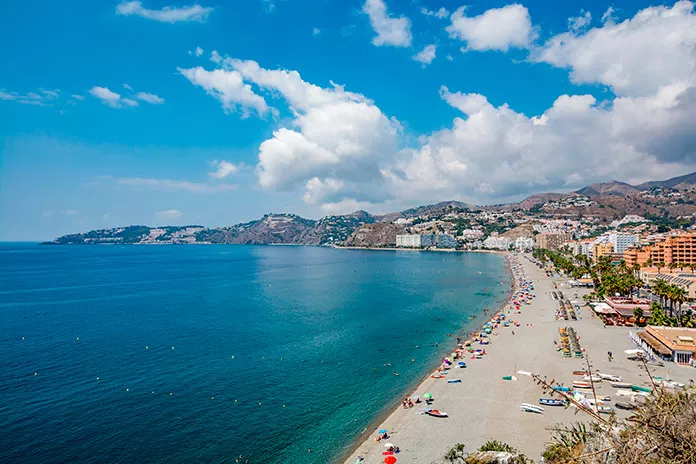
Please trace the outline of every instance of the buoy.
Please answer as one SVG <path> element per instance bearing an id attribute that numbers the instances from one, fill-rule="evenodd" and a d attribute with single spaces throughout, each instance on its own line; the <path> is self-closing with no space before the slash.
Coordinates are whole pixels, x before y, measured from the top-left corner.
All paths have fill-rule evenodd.
<path id="1" fill-rule="evenodd" d="M 262 404 L 262 402 L 259 402 L 259 406 L 263 405 Z"/>
<path id="2" fill-rule="evenodd" d="M 126 388 L 126 391 L 129 392 L 129 388 Z"/>
<path id="3" fill-rule="evenodd" d="M 76 341 L 79 341 L 79 337 L 78 338 L 77 336 Z"/>
<path id="4" fill-rule="evenodd" d="M 34 376 L 37 376 L 38 374 L 38 372 L 36 372 L 35 371 Z"/>
<path id="5" fill-rule="evenodd" d="M 214 400 L 214 397 L 211 397 L 211 400 Z"/>
<path id="6" fill-rule="evenodd" d="M 171 349 L 174 350 L 174 346 L 173 345 Z"/>
<path id="7" fill-rule="evenodd" d="M 100 377 L 97 377 L 96 379 L 97 381 L 100 380 Z"/>
<path id="8" fill-rule="evenodd" d="M 233 401 L 236 403 L 239 401 L 236 399 Z"/>
<path id="9" fill-rule="evenodd" d="M 149 346 L 146 346 L 146 349 L 149 349 Z"/>
<path id="10" fill-rule="evenodd" d="M 285 405 L 281 406 L 284 408 L 287 406 Z"/>
<path id="11" fill-rule="evenodd" d="M 25 340 L 25 338 L 23 337 L 21 337 L 21 340 Z"/>
<path id="12" fill-rule="evenodd" d="M 155 391 L 152 391 L 152 394 L 155 394 Z"/>
<path id="13" fill-rule="evenodd" d="M 232 357 L 231 355 L 231 359 L 235 359 L 235 358 L 234 354 Z"/>
<path id="14" fill-rule="evenodd" d="M 171 392 L 168 394 L 171 396 L 173 396 L 173 393 Z"/>

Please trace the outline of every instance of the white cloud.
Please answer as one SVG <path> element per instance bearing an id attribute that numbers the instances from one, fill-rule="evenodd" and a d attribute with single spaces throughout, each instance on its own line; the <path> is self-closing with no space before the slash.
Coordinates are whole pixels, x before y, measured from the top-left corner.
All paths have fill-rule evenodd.
<path id="1" fill-rule="evenodd" d="M 366 14 L 368 15 L 373 29 L 377 34 L 372 43 L 377 46 L 387 45 L 401 47 L 407 47 L 411 45 L 412 38 L 411 31 L 411 23 L 409 19 L 403 16 L 397 17 L 391 17 L 387 9 L 387 6 L 384 0 L 366 0 L 362 10 Z"/>
<path id="2" fill-rule="evenodd" d="M 616 18 L 614 14 L 617 11 L 611 6 L 609 6 L 604 14 L 602 15 L 601 20 L 602 23 L 610 22 L 611 23 L 615 22 L 617 18 Z"/>
<path id="3" fill-rule="evenodd" d="M 220 101 L 225 111 L 230 112 L 239 111 L 244 119 L 251 115 L 252 110 L 262 116 L 267 114 L 270 110 L 264 98 L 255 93 L 249 84 L 245 84 L 240 73 L 236 71 L 228 71 L 220 69 L 209 71 L 200 66 L 187 69 L 177 68 L 179 72 L 191 82 L 203 88 L 207 93 Z"/>
<path id="4" fill-rule="evenodd" d="M 537 35 L 527 8 L 519 4 L 513 4 L 500 8 L 489 9 L 479 16 L 469 17 L 465 15 L 466 7 L 461 7 L 454 12 L 451 17 L 451 25 L 446 28 L 449 36 L 466 42 L 466 50 L 476 50 L 480 51 L 491 50 L 507 51 L 511 48 L 529 48 Z"/>
<path id="5" fill-rule="evenodd" d="M 442 7 L 438 10 L 436 11 L 430 10 L 425 7 L 421 9 L 421 13 L 427 16 L 433 16 L 440 19 L 443 19 L 448 17 L 450 13 L 449 12 L 446 8 Z"/>
<path id="6" fill-rule="evenodd" d="M 211 53 L 210 59 L 213 63 L 217 64 L 221 63 L 223 59 L 216 50 L 213 50 Z"/>
<path id="7" fill-rule="evenodd" d="M 572 17 L 568 19 L 568 29 L 574 33 L 578 33 L 584 30 L 590 23 L 592 18 L 590 12 L 588 11 L 581 10 L 579 17 Z"/>
<path id="8" fill-rule="evenodd" d="M 208 194 L 223 193 L 232 191 L 237 189 L 237 185 L 229 184 L 211 184 L 169 179 L 145 178 L 117 178 L 116 184 L 146 187 L 163 190 L 183 190 L 193 193 Z"/>
<path id="9" fill-rule="evenodd" d="M 451 54 L 447 54 L 449 55 L 446 55 L 446 59 L 449 61 L 454 61 L 454 59 L 452 55 Z"/>
<path id="10" fill-rule="evenodd" d="M 105 87 L 94 86 L 88 91 L 91 95 L 101 100 L 105 104 L 114 108 L 132 107 L 139 105 L 136 101 L 129 98 L 124 98 L 119 94 L 112 91 Z"/>
<path id="11" fill-rule="evenodd" d="M 693 2 L 680 0 L 671 7 L 661 6 L 645 8 L 637 13 L 634 17 L 617 24 L 607 20 L 601 28 L 594 28 L 584 33 L 577 34 L 570 32 L 551 37 L 543 46 L 532 54 L 532 60 L 545 62 L 555 66 L 569 69 L 572 81 L 579 84 L 592 83 L 607 85 L 618 95 L 651 95 L 658 91 L 661 86 L 687 82 L 692 84 L 696 75 L 696 19 Z"/>
<path id="12" fill-rule="evenodd" d="M 234 164 L 224 160 L 216 160 L 211 164 L 216 168 L 215 171 L 209 173 L 209 176 L 219 179 L 225 178 L 229 176 L 238 172 L 239 168 L 238 166 Z"/>
<path id="13" fill-rule="evenodd" d="M 204 51 L 201 47 L 197 46 L 195 50 L 195 53 L 196 57 L 200 57 L 204 52 Z"/>
<path id="14" fill-rule="evenodd" d="M 74 93 L 71 97 L 76 100 L 81 101 L 85 99 L 85 97 L 81 95 L 75 94 Z"/>
<path id="15" fill-rule="evenodd" d="M 168 209 L 170 210 L 166 210 L 160 211 L 155 213 L 155 216 L 160 220 L 170 220 L 177 219 L 183 216 L 183 213 L 178 210 L 174 209 Z"/>
<path id="16" fill-rule="evenodd" d="M 412 59 L 421 63 L 424 67 L 431 63 L 435 59 L 436 53 L 436 45 L 432 44 L 425 47 L 418 53 L 412 57 Z"/>
<path id="17" fill-rule="evenodd" d="M 64 209 L 66 210 L 62 210 L 61 213 L 63 215 L 70 216 L 74 216 L 79 214 L 79 211 L 75 209 Z"/>
<path id="18" fill-rule="evenodd" d="M 134 15 L 158 21 L 171 23 L 189 21 L 203 22 L 213 10 L 213 8 L 207 7 L 203 7 L 197 4 L 181 7 L 176 7 L 166 6 L 159 10 L 148 9 L 144 7 L 140 1 L 125 1 L 116 6 L 116 14 L 127 16 Z"/>
<path id="19" fill-rule="evenodd" d="M 123 88 L 127 90 L 133 91 L 134 89 L 128 84 L 123 84 Z"/>
<path id="20" fill-rule="evenodd" d="M 60 89 L 49 90 L 40 88 L 35 92 L 29 92 L 26 94 L 21 94 L 17 92 L 8 92 L 3 89 L 0 89 L 0 100 L 13 101 L 17 102 L 17 103 L 44 107 L 53 105 L 60 97 Z"/>
<path id="21" fill-rule="evenodd" d="M 41 216 L 46 219 L 48 219 L 54 216 L 54 211 L 50 210 L 42 212 Z"/>
<path id="22" fill-rule="evenodd" d="M 321 30 L 320 29 L 315 27 L 312 32 L 313 36 L 316 36 L 320 34 L 321 32 Z"/>
<path id="23" fill-rule="evenodd" d="M 155 104 L 162 104 L 166 101 L 164 99 L 154 94 L 150 93 L 143 92 L 139 92 L 134 96 L 139 100 L 144 101 L 148 103 Z"/>

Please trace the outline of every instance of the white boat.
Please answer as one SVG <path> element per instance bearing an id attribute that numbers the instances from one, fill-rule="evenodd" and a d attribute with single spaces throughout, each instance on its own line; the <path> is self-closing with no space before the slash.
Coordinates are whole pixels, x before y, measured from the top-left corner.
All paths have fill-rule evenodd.
<path id="1" fill-rule="evenodd" d="M 541 414 L 543 414 L 544 410 L 545 409 L 539 406 L 527 403 L 521 403 L 520 406 L 521 411 L 530 412 Z"/>
<path id="2" fill-rule="evenodd" d="M 609 374 L 605 374 L 598 372 L 596 374 L 604 380 L 606 380 L 614 382 L 621 382 L 623 381 L 622 377 Z"/>
<path id="3" fill-rule="evenodd" d="M 595 375 L 589 376 L 591 375 L 587 375 L 583 377 L 584 382 L 585 381 L 600 382 L 602 381 L 602 377 Z"/>

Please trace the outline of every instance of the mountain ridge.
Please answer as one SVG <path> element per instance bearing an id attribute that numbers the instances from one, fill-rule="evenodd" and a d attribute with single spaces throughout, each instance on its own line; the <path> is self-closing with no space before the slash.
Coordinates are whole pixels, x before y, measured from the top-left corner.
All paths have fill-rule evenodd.
<path id="1" fill-rule="evenodd" d="M 533 217 L 577 217 L 592 216 L 607 222 L 628 215 L 642 215 L 653 217 L 677 218 L 696 214 L 696 172 L 662 181 L 645 182 L 636 186 L 618 181 L 591 184 L 574 192 L 564 193 L 541 193 L 532 195 L 517 203 L 489 206 L 477 206 L 453 200 L 420 206 L 382 215 L 374 215 L 362 210 L 343 215 L 326 216 L 317 220 L 309 219 L 290 213 L 271 213 L 252 221 L 212 229 L 200 225 L 151 227 L 140 225 L 94 230 L 83 233 L 65 235 L 43 244 L 146 244 L 169 243 L 179 244 L 200 243 L 223 244 L 277 244 L 371 246 L 390 246 L 394 244 L 395 234 L 408 232 L 406 225 L 456 215 L 463 212 L 488 211 L 522 212 Z"/>

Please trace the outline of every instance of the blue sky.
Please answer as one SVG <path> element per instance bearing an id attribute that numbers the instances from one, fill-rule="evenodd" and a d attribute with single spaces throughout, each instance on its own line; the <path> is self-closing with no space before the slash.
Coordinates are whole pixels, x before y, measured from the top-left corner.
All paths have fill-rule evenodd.
<path id="1" fill-rule="evenodd" d="M 3 6 L 0 34 L 0 240 L 43 240 L 65 233 L 130 224 L 199 224 L 218 226 L 253 219 L 267 212 L 293 212 L 313 218 L 360 209 L 379 213 L 446 199 L 495 204 L 543 191 L 576 189 L 588 183 L 616 178 L 633 182 L 670 177 L 696 170 L 696 135 L 692 125 L 696 111 L 696 16 L 692 2 L 531 1 L 520 3 L 489 1 L 414 1 L 242 0 L 234 2 L 151 0 L 120 2 L 72 1 L 16 1 Z"/>

